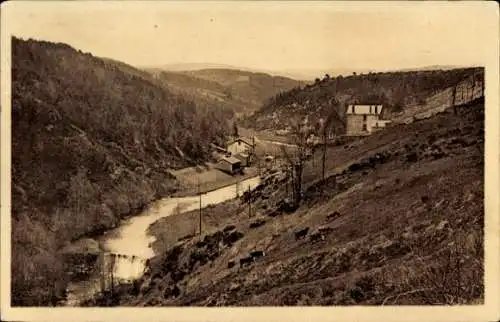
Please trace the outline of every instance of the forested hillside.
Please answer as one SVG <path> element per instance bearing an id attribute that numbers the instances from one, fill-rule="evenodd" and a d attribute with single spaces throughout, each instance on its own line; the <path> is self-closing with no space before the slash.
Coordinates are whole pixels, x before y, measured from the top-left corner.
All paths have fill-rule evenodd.
<path id="1" fill-rule="evenodd" d="M 250 112 L 261 106 L 254 106 L 254 103 L 247 101 L 245 97 L 232 96 L 231 88 L 224 86 L 219 83 L 183 73 L 179 72 L 174 72 L 157 69 L 147 69 L 148 73 L 160 83 L 171 91 L 193 100 L 198 103 L 228 110 L 236 115 Z"/>
<path id="2" fill-rule="evenodd" d="M 386 108 L 384 117 L 389 117 L 392 112 L 398 112 L 411 105 L 424 105 L 427 97 L 456 84 L 473 75 L 484 78 L 484 68 L 462 68 L 460 69 L 423 71 L 381 72 L 356 75 L 331 77 L 327 74 L 321 79 L 317 78 L 313 84 L 302 87 L 296 87 L 287 92 L 278 94 L 267 101 L 263 107 L 245 120 L 244 126 L 260 130 L 265 129 L 277 130 L 286 128 L 294 119 L 302 119 L 307 116 L 310 122 L 316 122 L 320 117 L 325 118 L 333 107 L 340 115 L 344 113 L 346 104 L 357 102 L 362 103 L 384 104 Z"/>
<path id="3" fill-rule="evenodd" d="M 175 182 L 167 170 L 199 163 L 210 157 L 209 143 L 223 143 L 230 127 L 224 120 L 231 118 L 232 113 L 216 107 L 199 104 L 171 92 L 149 75 L 130 66 L 107 59 L 101 59 L 74 49 L 65 44 L 13 38 L 12 46 L 12 304 L 38 305 L 57 300 L 59 281 L 62 285 L 62 264 L 57 259 L 57 250 L 72 240 L 115 226 L 122 217 L 136 213 L 155 198 L 166 195 L 175 189 Z"/>
<path id="4" fill-rule="evenodd" d="M 205 69 L 182 72 L 186 75 L 207 81 L 211 83 L 216 83 L 226 88 L 222 92 L 227 99 L 237 102 L 243 102 L 243 112 L 248 113 L 253 112 L 258 109 L 270 98 L 280 93 L 285 92 L 297 86 L 304 86 L 306 82 L 294 80 L 290 78 L 278 76 L 272 76 L 268 74 L 229 69 L 213 69 Z"/>

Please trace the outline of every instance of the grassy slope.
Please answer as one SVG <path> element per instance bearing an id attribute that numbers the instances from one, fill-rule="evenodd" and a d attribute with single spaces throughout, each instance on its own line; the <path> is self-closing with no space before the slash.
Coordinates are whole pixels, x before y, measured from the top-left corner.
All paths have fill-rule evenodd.
<path id="1" fill-rule="evenodd" d="M 194 103 L 170 92 L 145 73 L 125 64 L 102 59 L 77 51 L 66 45 L 32 40 L 26 41 L 13 38 L 12 109 L 13 251 L 12 263 L 13 285 L 13 303 L 24 305 L 43 305 L 60 295 L 56 284 L 61 280 L 62 268 L 57 259 L 57 250 L 71 240 L 116 226 L 122 217 L 136 213 L 154 199 L 172 193 L 176 188 L 176 183 L 168 170 L 194 164 L 207 159 L 210 155 L 209 144 L 223 142 L 228 128 L 222 111 Z"/>
<path id="2" fill-rule="evenodd" d="M 248 219 L 248 207 L 238 201 L 233 201 L 205 210 L 207 235 L 205 245 L 197 245 L 198 237 L 182 241 L 174 247 L 176 240 L 192 231 L 196 213 L 171 217 L 155 224 L 151 229 L 160 241 L 156 246 L 160 254 L 150 264 L 151 269 L 135 287 L 124 291 L 124 295 L 114 299 L 114 304 L 151 305 L 326 305 L 373 304 L 438 304 L 481 303 L 483 298 L 483 164 L 484 122 L 483 103 L 476 103 L 461 110 L 461 117 L 446 113 L 408 125 L 402 125 L 345 146 L 331 148 L 328 152 L 328 168 L 331 175 L 324 183 L 313 184 L 319 170 L 309 165 L 305 181 L 309 184 L 304 203 L 294 214 L 276 213 L 276 203 L 285 196 L 284 185 L 279 183 L 265 187 L 260 194 L 254 193 L 254 217 Z M 238 261 L 253 250 L 265 250 L 266 256 L 249 266 L 240 268 Z M 387 157 L 386 161 L 359 169 L 345 170 L 353 162 L 361 166 L 378 151 Z M 244 235 L 233 239 L 221 230 L 231 224 Z M 322 241 L 312 242 L 309 237 L 321 227 L 328 227 Z M 293 232 L 309 226 L 309 234 L 303 239 L 296 240 Z M 248 227 L 260 218 L 266 223 L 258 228 Z M 329 221 L 327 216 L 337 211 L 341 216 Z M 228 261 L 236 261 L 236 266 L 228 268 Z"/>

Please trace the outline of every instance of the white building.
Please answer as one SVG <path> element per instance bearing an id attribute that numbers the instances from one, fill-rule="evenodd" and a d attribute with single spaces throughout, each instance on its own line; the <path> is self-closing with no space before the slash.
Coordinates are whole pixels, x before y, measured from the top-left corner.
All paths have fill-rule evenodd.
<path id="1" fill-rule="evenodd" d="M 368 135 L 376 130 L 384 127 L 392 121 L 388 120 L 382 120 L 381 116 L 383 105 L 371 105 L 351 104 L 353 105 L 348 105 L 346 113 L 346 135 L 351 136 L 364 135 Z"/>
<path id="2" fill-rule="evenodd" d="M 228 143 L 228 147 L 227 150 L 233 155 L 237 155 L 235 154 L 242 153 L 253 154 L 255 145 L 251 140 L 244 138 L 240 137 Z"/>

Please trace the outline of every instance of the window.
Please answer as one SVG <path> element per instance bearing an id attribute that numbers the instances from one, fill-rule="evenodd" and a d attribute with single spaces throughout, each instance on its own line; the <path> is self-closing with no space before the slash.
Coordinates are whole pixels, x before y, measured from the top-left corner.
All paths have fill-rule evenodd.
<path id="1" fill-rule="evenodd" d="M 367 125 L 365 124 L 363 124 L 363 128 L 362 129 L 363 131 L 367 131 Z"/>
<path id="2" fill-rule="evenodd" d="M 367 120 L 367 115 L 363 115 L 363 121 L 366 122 Z"/>

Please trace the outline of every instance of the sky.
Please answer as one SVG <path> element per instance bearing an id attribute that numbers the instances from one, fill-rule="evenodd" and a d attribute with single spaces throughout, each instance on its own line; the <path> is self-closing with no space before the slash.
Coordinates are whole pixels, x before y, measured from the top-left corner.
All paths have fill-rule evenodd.
<path id="1" fill-rule="evenodd" d="M 122 61 L 135 66 L 159 67 L 172 64 L 197 63 L 224 64 L 252 69 L 302 73 L 310 75 L 341 70 L 390 70 L 435 65 L 480 66 L 489 56 L 488 47 L 483 45 L 486 36 L 496 32 L 497 7 L 494 3 L 456 2 L 425 3 L 421 2 L 389 2 L 383 3 L 367 2 L 231 2 L 180 2 L 157 1 L 148 3 L 131 1 L 109 2 L 88 1 L 42 2 L 10 2 L 6 22 L 11 34 L 20 37 L 66 43 L 85 52 Z"/>

